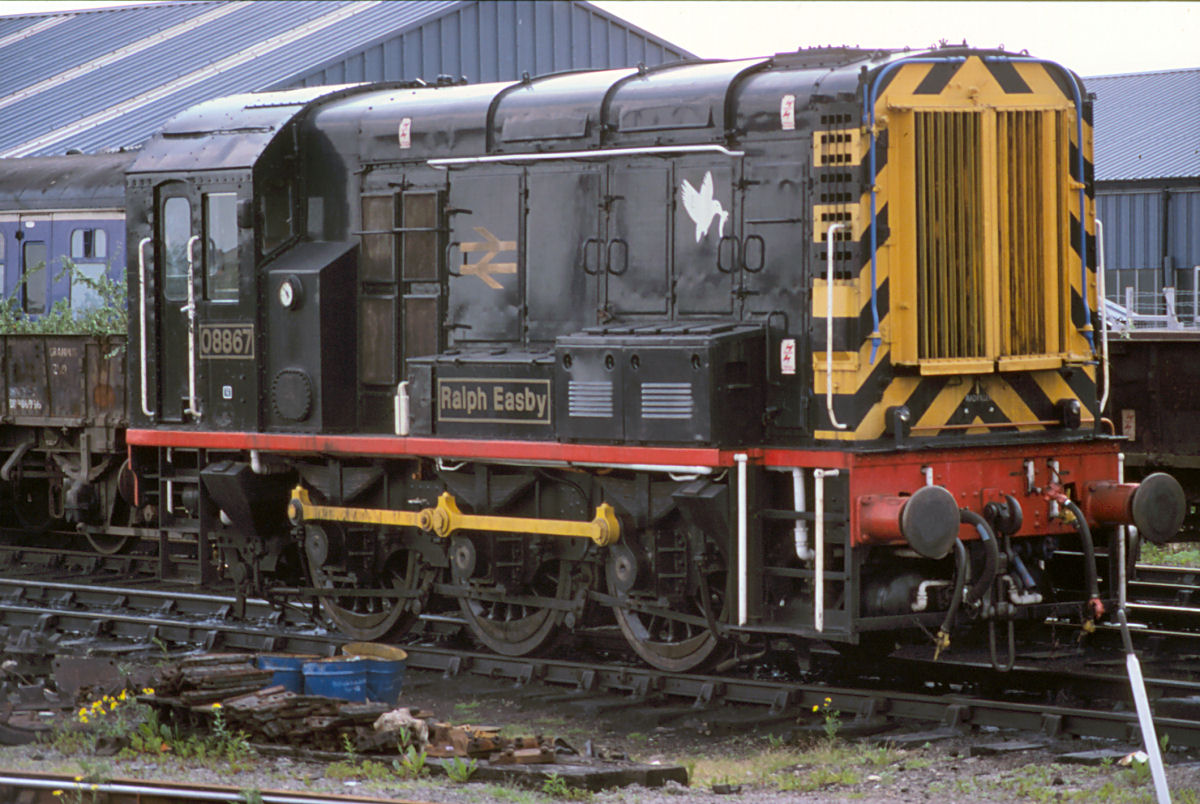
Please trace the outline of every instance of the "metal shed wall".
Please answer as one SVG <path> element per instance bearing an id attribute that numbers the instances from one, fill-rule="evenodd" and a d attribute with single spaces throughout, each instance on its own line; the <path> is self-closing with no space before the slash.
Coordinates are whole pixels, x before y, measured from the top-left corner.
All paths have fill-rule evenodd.
<path id="1" fill-rule="evenodd" d="M 348 82 L 467 76 L 471 81 L 518 80 L 523 72 L 535 74 L 578 67 L 601 68 L 676 61 L 692 55 L 580 0 L 262 0 L 248 1 L 184 0 L 153 5 L 0 17 L 0 156 L 53 155 L 73 148 L 89 152 L 137 146 L 177 112 L 209 99 L 246 92 Z"/>
<path id="2" fill-rule="evenodd" d="M 583 2 L 571 0 L 515 0 L 511 2 L 467 2 L 415 28 L 387 36 L 341 58 L 276 85 L 272 89 L 350 82 L 400 80 L 419 78 L 432 82 L 440 75 L 465 76 L 471 83 L 519 79 L 524 72 L 534 75 L 573 69 L 597 69 L 644 64 L 651 66 L 692 57 L 690 53 Z"/>
<path id="3" fill-rule="evenodd" d="M 1164 287 L 1170 286 L 1182 290 L 1194 290 L 1194 267 L 1200 264 L 1200 183 L 1165 187 L 1147 182 L 1128 187 L 1105 187 L 1102 182 L 1097 188 L 1097 212 L 1103 224 L 1106 265 L 1106 289 L 1110 298 L 1124 300 L 1124 287 L 1133 287 L 1140 296 L 1158 295 Z M 1164 213 L 1166 246 L 1164 251 Z"/>

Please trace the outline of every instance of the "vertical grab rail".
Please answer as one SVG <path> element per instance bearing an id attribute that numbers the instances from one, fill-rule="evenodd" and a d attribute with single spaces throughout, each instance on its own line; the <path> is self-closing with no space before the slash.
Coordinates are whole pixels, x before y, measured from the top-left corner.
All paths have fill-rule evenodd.
<path id="1" fill-rule="evenodd" d="M 737 466 L 737 544 L 738 598 L 737 602 L 738 612 L 738 625 L 745 625 L 748 621 L 748 548 L 747 469 L 748 454 L 738 453 L 733 456 Z"/>
<path id="2" fill-rule="evenodd" d="M 826 335 L 826 407 L 831 424 L 838 430 L 847 430 L 847 424 L 838 422 L 833 407 L 833 316 L 834 256 L 835 248 L 834 235 L 836 231 L 845 227 L 844 223 L 835 223 L 829 226 L 826 237 L 827 265 L 826 279 L 827 286 Z"/>
<path id="3" fill-rule="evenodd" d="M 180 310 L 186 312 L 188 319 L 188 407 L 185 412 L 197 419 L 201 418 L 201 412 L 197 406 L 196 395 L 196 309 L 194 279 L 195 267 L 193 252 L 193 245 L 201 240 L 200 235 L 194 235 L 189 238 L 186 245 L 188 270 L 188 303 Z"/>
<path id="4" fill-rule="evenodd" d="M 824 631 L 824 564 L 825 498 L 824 479 L 838 477 L 840 470 L 835 469 L 831 470 L 813 469 L 815 498 L 814 573 L 813 607 L 814 619 L 814 629 L 819 633 Z"/>
<path id="5" fill-rule="evenodd" d="M 150 410 L 148 404 L 147 371 L 147 339 L 146 284 L 145 247 L 153 242 L 151 237 L 145 237 L 139 242 L 138 249 L 139 279 L 139 331 L 140 353 L 140 396 L 142 413 L 148 418 L 153 418 L 155 412 Z"/>

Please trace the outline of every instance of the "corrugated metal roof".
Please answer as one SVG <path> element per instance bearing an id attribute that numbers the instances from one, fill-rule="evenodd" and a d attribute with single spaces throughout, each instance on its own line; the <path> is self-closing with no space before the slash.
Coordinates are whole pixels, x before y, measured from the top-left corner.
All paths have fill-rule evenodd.
<path id="1" fill-rule="evenodd" d="M 1095 174 L 1097 181 L 1110 181 L 1200 177 L 1200 68 L 1169 71 L 1103 76 L 1084 79 L 1087 90 L 1097 95 L 1094 110 Z"/>
<path id="2" fill-rule="evenodd" d="M 0 17 L 0 146 L 0 156 L 57 154 L 71 148 L 89 151 L 136 146 L 174 113 L 208 99 L 241 92 L 350 81 L 434 79 L 440 74 L 465 75 L 473 81 L 515 79 L 524 71 L 535 73 L 574 67 L 597 68 L 677 60 L 692 55 L 579 0 L 389 0 L 264 0 L 227 2 L 201 1 L 97 10 Z"/>

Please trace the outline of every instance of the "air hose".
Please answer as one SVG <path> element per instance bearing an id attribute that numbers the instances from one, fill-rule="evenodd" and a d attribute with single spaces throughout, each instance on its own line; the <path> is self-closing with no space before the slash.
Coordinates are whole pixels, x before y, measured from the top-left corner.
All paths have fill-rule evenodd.
<path id="1" fill-rule="evenodd" d="M 1080 535 L 1084 554 L 1086 579 L 1088 586 L 1089 604 L 1091 608 L 1090 617 L 1086 619 L 1083 626 L 1086 633 L 1091 633 L 1094 629 L 1094 623 L 1104 615 L 1104 607 L 1099 594 L 1095 554 L 1093 539 L 1084 514 L 1073 501 L 1065 497 L 1061 504 L 1074 516 L 1074 526 Z"/>
<path id="2" fill-rule="evenodd" d="M 979 534 L 985 550 L 985 562 L 983 572 L 970 589 L 967 596 L 968 602 L 973 604 L 983 599 L 992 585 L 999 565 L 999 547 L 992 528 L 983 517 L 967 509 L 960 509 L 960 518 L 962 522 L 973 526 Z"/>
<path id="3" fill-rule="evenodd" d="M 953 585 L 953 595 L 944 619 L 935 638 L 935 645 L 934 662 L 938 659 L 940 652 L 950 645 L 950 631 L 964 595 L 969 574 L 969 563 L 965 545 L 956 538 L 953 544 L 955 559 L 955 573 Z"/>

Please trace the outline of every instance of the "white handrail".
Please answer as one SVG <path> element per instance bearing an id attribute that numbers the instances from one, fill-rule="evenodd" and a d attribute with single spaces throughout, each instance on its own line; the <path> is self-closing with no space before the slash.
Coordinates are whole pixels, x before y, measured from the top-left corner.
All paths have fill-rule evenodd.
<path id="1" fill-rule="evenodd" d="M 1107 317 L 1105 306 L 1106 295 L 1105 280 L 1105 253 L 1102 224 L 1099 218 L 1095 218 L 1098 268 L 1097 293 L 1098 299 L 1097 308 L 1100 312 L 1102 378 L 1103 376 L 1104 391 L 1099 403 L 1096 416 L 1102 416 L 1109 396 L 1110 380 L 1109 353 Z"/>
<path id="2" fill-rule="evenodd" d="M 739 625 L 745 625 L 748 621 L 748 510 L 747 487 L 747 469 L 748 453 L 738 453 L 733 456 L 737 466 L 737 541 L 738 597 L 737 604 Z"/>
<path id="3" fill-rule="evenodd" d="M 139 277 L 139 307 L 140 311 L 139 322 L 140 358 L 140 395 L 142 412 L 148 418 L 153 418 L 154 412 L 150 410 L 148 404 L 147 371 L 147 341 L 146 284 L 145 247 L 153 242 L 151 237 L 145 237 L 139 242 L 138 249 Z"/>
<path id="4" fill-rule="evenodd" d="M 193 245 L 201 240 L 200 235 L 194 235 L 189 238 L 186 245 L 188 269 L 188 303 L 180 309 L 188 314 L 188 366 L 189 370 L 188 383 L 188 407 L 185 412 L 197 419 L 201 418 L 201 412 L 197 406 L 196 393 L 196 305 L 195 298 Z"/>
<path id="5" fill-rule="evenodd" d="M 831 470 L 813 469 L 815 498 L 814 573 L 813 604 L 814 628 L 817 632 L 824 632 L 824 560 L 825 498 L 824 479 L 838 476 L 840 470 L 835 469 Z"/>
<path id="6" fill-rule="evenodd" d="M 826 348 L 826 407 L 831 424 L 838 430 L 847 430 L 847 424 L 838 422 L 834 412 L 833 405 L 833 315 L 834 258 L 835 248 L 834 234 L 837 230 L 845 228 L 845 224 L 835 223 L 829 226 L 826 239 L 827 261 L 827 273 Z"/>

